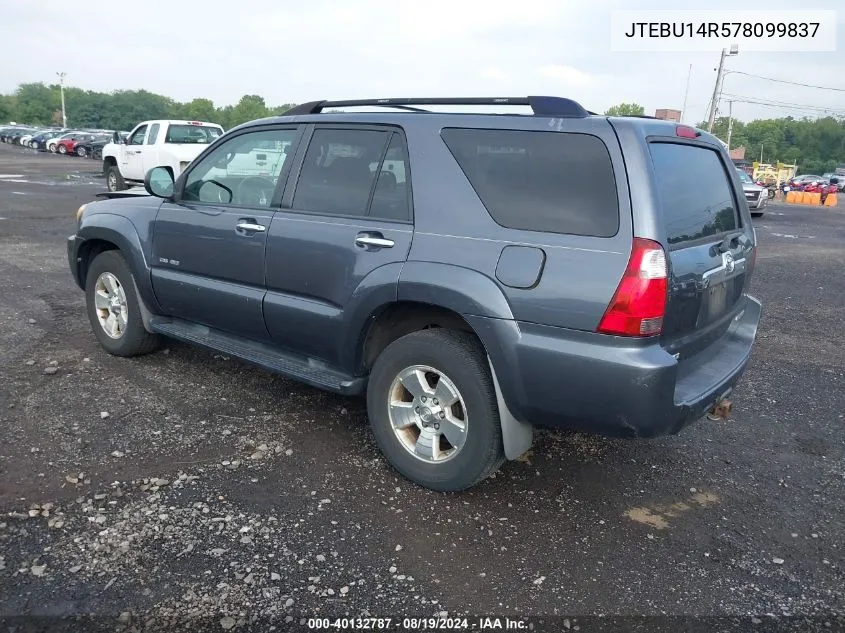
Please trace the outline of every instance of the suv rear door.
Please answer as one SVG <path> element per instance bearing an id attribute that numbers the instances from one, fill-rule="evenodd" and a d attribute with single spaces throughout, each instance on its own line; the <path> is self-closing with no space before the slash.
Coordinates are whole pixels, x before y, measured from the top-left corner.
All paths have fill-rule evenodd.
<path id="1" fill-rule="evenodd" d="M 274 342 L 286 349 L 336 365 L 344 364 L 341 352 L 348 328 L 343 322 L 354 318 L 358 291 L 368 277 L 368 298 L 381 297 L 385 302 L 395 300 L 400 269 L 407 258 L 413 235 L 409 165 L 404 134 L 399 127 L 343 124 L 318 124 L 299 151 L 282 200 L 281 209 L 275 213 L 267 237 L 266 266 L 267 294 L 263 303 L 267 328 Z M 387 295 L 374 291 L 378 285 Z"/>
<path id="2" fill-rule="evenodd" d="M 670 264 L 669 294 L 661 342 L 668 351 L 682 360 L 700 351 L 724 334 L 734 317 L 742 311 L 756 247 L 750 215 L 737 178 L 724 151 L 704 141 L 678 138 L 652 138 L 648 144 L 656 185 L 661 221 Z"/>

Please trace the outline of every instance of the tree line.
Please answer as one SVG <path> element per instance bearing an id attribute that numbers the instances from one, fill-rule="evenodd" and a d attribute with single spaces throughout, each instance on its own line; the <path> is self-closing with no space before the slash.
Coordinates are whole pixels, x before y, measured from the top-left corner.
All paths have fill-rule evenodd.
<path id="1" fill-rule="evenodd" d="M 731 128 L 730 148 L 745 147 L 745 160 L 760 161 L 770 163 L 780 162 L 799 165 L 799 173 L 821 174 L 832 172 L 841 165 L 845 164 L 845 119 L 832 117 L 817 118 L 788 116 L 774 119 L 761 119 L 745 122 L 734 119 Z M 621 103 L 608 109 L 604 114 L 611 116 L 644 114 L 644 107 L 634 103 Z M 714 122 L 713 134 L 722 140 L 728 142 L 729 117 L 717 117 Z M 704 121 L 697 124 L 700 129 L 707 129 L 708 123 Z"/>
<path id="2" fill-rule="evenodd" d="M 295 105 L 291 102 L 270 107 L 260 95 L 245 95 L 234 105 L 217 106 L 209 99 L 197 98 L 185 103 L 144 90 L 124 90 L 107 93 L 83 90 L 73 86 L 64 88 L 68 126 L 113 130 L 130 130 L 140 121 L 151 119 L 180 119 L 209 121 L 229 129 L 247 121 L 283 113 Z M 798 163 L 801 173 L 829 173 L 845 161 L 845 120 L 832 117 L 799 119 L 789 117 L 753 120 L 748 123 L 734 119 L 731 132 L 731 148 L 745 146 L 747 160 L 759 160 L 762 151 L 763 162 Z M 0 95 L 0 124 L 9 121 L 37 125 L 61 125 L 61 95 L 59 84 L 22 83 L 13 94 Z M 644 107 L 635 103 L 622 103 L 607 109 L 606 115 L 644 115 Z M 720 117 L 715 120 L 713 134 L 727 141 L 728 117 Z M 706 129 L 706 122 L 700 122 L 699 127 Z"/>
<path id="3" fill-rule="evenodd" d="M 258 95 L 245 95 L 234 105 L 216 106 L 210 99 L 198 98 L 184 103 L 144 90 L 124 90 L 107 93 L 83 90 L 75 87 L 65 87 L 65 104 L 68 127 L 129 131 L 140 121 L 152 119 L 171 119 L 198 120 L 216 123 L 228 129 L 251 120 L 280 114 L 296 105 L 291 103 L 271 107 L 266 104 L 264 98 Z M 0 124 L 12 121 L 23 124 L 40 125 L 62 125 L 60 86 L 40 83 L 21 84 L 13 94 L 0 95 Z"/>

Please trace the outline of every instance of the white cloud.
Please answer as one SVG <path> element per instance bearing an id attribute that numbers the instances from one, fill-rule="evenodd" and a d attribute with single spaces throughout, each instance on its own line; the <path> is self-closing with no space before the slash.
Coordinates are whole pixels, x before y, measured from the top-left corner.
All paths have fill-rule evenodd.
<path id="1" fill-rule="evenodd" d="M 682 107 L 689 63 L 694 64 L 688 102 L 690 121 L 702 120 L 714 81 L 718 54 L 616 54 L 610 51 L 610 11 L 629 7 L 625 0 L 430 0 L 423 2 L 412 0 L 310 0 L 306 3 L 272 0 L 183 0 L 148 0 L 139 14 L 109 0 L 54 1 L 6 3 L 3 9 L 4 32 L 0 40 L 0 92 L 11 92 L 19 83 L 37 81 L 54 82 L 56 71 L 66 71 L 68 83 L 87 89 L 105 91 L 143 88 L 182 100 L 205 95 L 219 104 L 234 103 L 244 94 L 261 94 L 270 104 L 326 98 L 550 94 L 571 97 L 596 112 L 623 101 L 641 103 L 649 114 L 659 107 Z M 845 57 L 840 53 L 802 54 L 741 54 L 728 63 L 735 70 L 845 88 Z M 845 92 L 813 90 L 731 74 L 726 81 L 725 92 L 845 110 Z M 802 114 L 736 102 L 733 111 L 741 118 Z M 642 0 L 642 8 L 676 8 L 669 0 Z M 842 0 L 818 0 L 814 9 L 837 9 Z M 839 43 L 845 45 L 845 12 L 839 10 Z M 710 0 L 708 8 L 733 8 L 732 0 Z M 788 0 L 769 0 L 768 8 L 794 8 Z M 85 37 L 86 45 L 74 45 L 73 37 Z"/>

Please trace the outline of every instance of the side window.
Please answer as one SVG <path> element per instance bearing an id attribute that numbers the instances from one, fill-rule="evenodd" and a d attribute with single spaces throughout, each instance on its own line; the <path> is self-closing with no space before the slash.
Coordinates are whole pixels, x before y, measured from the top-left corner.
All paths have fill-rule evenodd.
<path id="1" fill-rule="evenodd" d="M 130 139 L 130 145 L 142 145 L 144 141 L 145 133 L 146 135 L 147 126 L 145 125 L 137 129 L 132 135 Z"/>
<path id="2" fill-rule="evenodd" d="M 292 204 L 294 210 L 358 217 L 366 216 L 369 201 L 390 133 L 381 131 L 346 129 L 319 129 L 314 132 L 307 151 L 298 181 Z"/>
<path id="3" fill-rule="evenodd" d="M 151 126 L 149 135 L 146 144 L 151 145 L 155 144 L 160 128 L 160 124 L 156 123 Z"/>
<path id="4" fill-rule="evenodd" d="M 620 219 L 615 177 L 608 149 L 598 137 L 584 133 L 446 128 L 441 133 L 442 138 L 492 218 L 500 225 L 512 229 L 610 238 L 618 232 Z"/>
<path id="5" fill-rule="evenodd" d="M 260 130 L 235 136 L 221 144 L 192 168 L 186 177 L 182 200 L 236 206 L 259 207 L 270 207 L 278 181 L 290 156 L 297 133 L 297 129 L 277 129 L 273 130 Z"/>
<path id="6" fill-rule="evenodd" d="M 410 191 L 408 179 L 407 154 L 402 135 L 398 133 L 393 133 L 378 175 L 369 214 L 372 217 L 391 220 L 410 220 Z"/>

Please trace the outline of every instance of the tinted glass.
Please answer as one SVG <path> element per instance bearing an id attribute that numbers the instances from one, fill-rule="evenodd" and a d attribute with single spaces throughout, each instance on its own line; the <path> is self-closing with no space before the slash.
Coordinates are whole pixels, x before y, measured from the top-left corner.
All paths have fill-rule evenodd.
<path id="1" fill-rule="evenodd" d="M 391 220 L 410 220 L 409 198 L 410 194 L 408 178 L 407 159 L 403 137 L 397 133 L 393 133 L 384 160 L 380 166 L 369 214 L 372 217 Z M 374 162 L 370 167 L 375 170 L 379 163 Z"/>
<path id="2" fill-rule="evenodd" d="M 293 151 L 292 146 L 297 134 L 295 129 L 262 130 L 235 136 L 219 145 L 207 156 L 203 157 L 189 173 L 186 178 L 183 200 L 238 206 L 269 207 L 284 167 Z"/>
<path id="3" fill-rule="evenodd" d="M 746 183 L 753 183 L 753 181 L 749 175 L 743 170 L 739 170 L 738 168 L 737 173 L 741 182 Z"/>
<path id="4" fill-rule="evenodd" d="M 173 144 L 209 144 L 222 135 L 220 128 L 208 126 L 196 125 L 173 124 L 168 126 L 165 142 Z"/>
<path id="5" fill-rule="evenodd" d="M 665 222 L 668 242 L 672 244 L 695 240 L 727 231 L 735 230 L 738 226 L 737 212 L 727 173 L 716 151 L 691 145 L 664 143 L 653 143 L 650 147 Z"/>
<path id="6" fill-rule="evenodd" d="M 292 205 L 297 210 L 352 216 L 365 216 L 384 150 L 390 136 L 388 132 L 346 129 L 318 129 L 314 134 L 309 144 L 297 185 Z"/>
<path id="7" fill-rule="evenodd" d="M 556 233 L 608 237 L 616 235 L 619 225 L 619 211 L 615 179 L 609 154 L 603 142 L 593 135 L 568 133 L 472 129 L 443 129 L 443 139 L 490 214 L 497 223 L 508 228 Z"/>
<path id="8" fill-rule="evenodd" d="M 149 134 L 147 140 L 147 144 L 150 145 L 154 144 L 156 141 L 160 127 L 160 124 L 156 123 L 151 126 Z"/>

